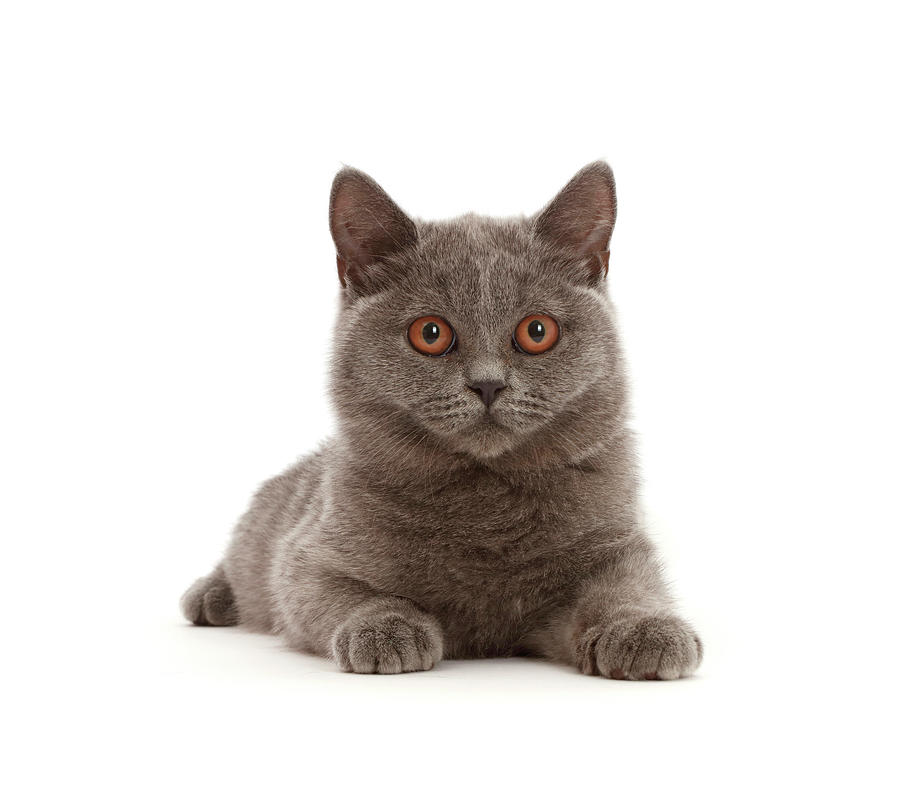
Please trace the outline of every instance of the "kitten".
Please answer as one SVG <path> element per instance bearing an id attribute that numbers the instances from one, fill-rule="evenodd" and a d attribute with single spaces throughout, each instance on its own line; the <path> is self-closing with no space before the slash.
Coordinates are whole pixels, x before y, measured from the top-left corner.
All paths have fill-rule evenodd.
<path id="1" fill-rule="evenodd" d="M 533 217 L 501 220 L 468 215 L 446 222 L 413 221 L 369 176 L 348 167 L 336 175 L 331 194 L 330 221 L 343 291 L 335 332 L 331 392 L 338 419 L 338 435 L 319 450 L 263 485 L 237 527 L 223 563 L 185 592 L 183 614 L 197 625 L 229 625 L 282 634 L 292 648 L 333 658 L 343 671 L 389 673 L 428 670 L 442 659 L 529 654 L 567 662 L 587 674 L 633 679 L 672 679 L 692 674 L 702 658 L 702 644 L 692 628 L 674 613 L 655 552 L 641 525 L 623 363 L 606 281 L 616 202 L 613 174 L 604 162 L 584 167 L 543 211 Z"/>

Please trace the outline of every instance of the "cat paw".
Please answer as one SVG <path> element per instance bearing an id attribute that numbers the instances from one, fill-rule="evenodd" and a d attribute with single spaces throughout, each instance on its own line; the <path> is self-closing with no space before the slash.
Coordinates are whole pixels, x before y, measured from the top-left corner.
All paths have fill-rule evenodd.
<path id="1" fill-rule="evenodd" d="M 395 612 L 386 612 L 378 614 L 353 617 L 340 626 L 335 633 L 332 644 L 334 658 L 342 670 L 346 672 L 391 674 L 431 669 L 442 657 L 443 643 L 440 629 L 435 621 L 423 613 L 419 616 L 403 616 Z"/>
<path id="2" fill-rule="evenodd" d="M 579 647 L 579 653 L 582 671 L 614 679 L 647 680 L 668 680 L 686 677 L 694 672 L 702 660 L 703 648 L 699 637 L 686 622 L 673 615 L 654 614 L 621 617 L 604 626 L 593 627 L 586 632 Z"/>
<path id="3" fill-rule="evenodd" d="M 194 624 L 200 626 L 230 626 L 239 623 L 239 617 L 234 595 L 230 585 L 222 572 L 218 570 L 212 574 L 197 580 L 183 595 L 180 602 L 182 611 L 185 617 Z"/>

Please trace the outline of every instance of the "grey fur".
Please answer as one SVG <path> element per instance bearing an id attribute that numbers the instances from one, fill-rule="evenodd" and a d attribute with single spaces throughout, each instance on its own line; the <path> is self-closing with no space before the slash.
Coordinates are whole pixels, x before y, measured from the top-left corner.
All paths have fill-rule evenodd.
<path id="1" fill-rule="evenodd" d="M 441 659 L 530 654 L 567 662 L 585 673 L 629 679 L 670 679 L 689 675 L 700 663 L 703 648 L 693 629 L 675 615 L 654 549 L 642 529 L 621 350 L 607 288 L 608 247 L 616 212 L 614 181 L 606 163 L 588 165 L 536 217 L 498 220 L 469 215 L 447 222 L 413 222 L 369 176 L 348 168 L 335 177 L 330 210 L 343 294 L 334 340 L 331 392 L 338 419 L 338 434 L 322 448 L 263 485 L 238 525 L 222 565 L 187 591 L 182 601 L 185 616 L 196 624 L 242 624 L 254 630 L 280 633 L 293 648 L 331 657 L 346 671 L 391 673 L 429 669 Z M 457 349 L 439 358 L 417 353 L 407 341 L 408 324 L 422 315 L 439 315 L 454 327 Z M 551 314 L 560 324 L 559 344 L 541 355 L 516 352 L 511 338 L 518 321 L 532 313 Z M 467 385 L 486 378 L 506 384 L 489 408 Z"/>

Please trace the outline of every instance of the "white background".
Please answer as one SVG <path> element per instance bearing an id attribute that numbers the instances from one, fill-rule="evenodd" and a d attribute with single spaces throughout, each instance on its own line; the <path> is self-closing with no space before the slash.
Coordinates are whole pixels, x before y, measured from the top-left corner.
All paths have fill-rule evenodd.
<path id="1" fill-rule="evenodd" d="M 896 805 L 897 640 L 897 402 L 898 188 L 897 21 L 889 4 L 494 4 L 177 3 L 4 3 L 0 9 L 0 316 L 2 407 L 2 792 L 4 805 L 390 805 Z M 213 566 L 253 488 L 330 432 L 324 376 L 338 287 L 327 223 L 328 185 L 343 162 L 367 170 L 413 215 L 518 214 L 539 209 L 581 165 L 599 157 L 611 161 L 619 184 L 620 217 L 612 245 L 611 281 L 629 353 L 648 514 L 685 612 L 703 632 L 708 656 L 696 678 L 676 683 L 614 683 L 534 660 L 445 662 L 429 673 L 391 677 L 341 675 L 330 662 L 287 652 L 275 638 L 186 626 L 176 608 L 181 591 Z"/>

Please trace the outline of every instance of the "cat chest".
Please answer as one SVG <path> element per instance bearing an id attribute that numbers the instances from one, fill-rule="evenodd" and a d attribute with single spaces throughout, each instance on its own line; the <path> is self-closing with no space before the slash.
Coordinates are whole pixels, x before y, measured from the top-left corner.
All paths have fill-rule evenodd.
<path id="1" fill-rule="evenodd" d="M 554 598 L 571 584 L 583 562 L 584 549 L 578 547 L 581 517 L 571 512 L 562 513 L 533 498 L 519 497 L 487 497 L 445 501 L 443 508 L 428 507 L 409 510 L 408 514 L 380 526 L 382 564 L 378 570 L 395 592 L 407 593 L 425 604 L 484 614 L 523 615 Z"/>

